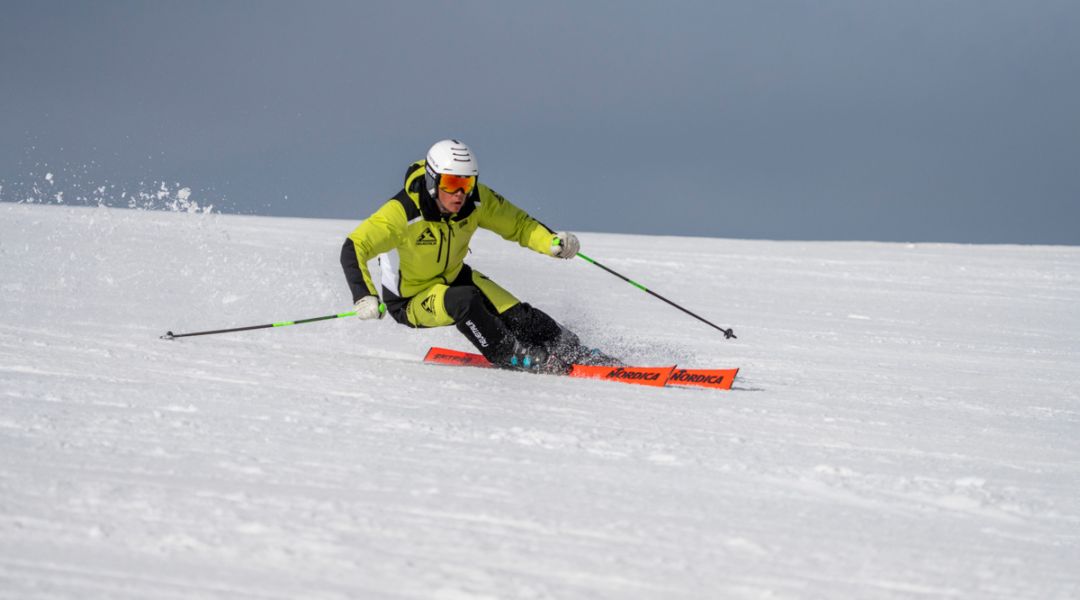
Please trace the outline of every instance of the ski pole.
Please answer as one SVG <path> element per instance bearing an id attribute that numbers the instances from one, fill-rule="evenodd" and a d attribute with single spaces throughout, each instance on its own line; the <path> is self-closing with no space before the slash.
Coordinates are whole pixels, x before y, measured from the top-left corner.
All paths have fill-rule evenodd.
<path id="1" fill-rule="evenodd" d="M 577 256 L 617 277 L 631 284 L 641 290 L 659 299 L 693 317 L 724 333 L 726 339 L 731 339 L 737 337 L 731 328 L 725 329 L 720 327 L 660 295 L 640 284 L 618 273 L 602 264 L 583 254 L 578 251 Z"/>
<path id="2" fill-rule="evenodd" d="M 355 311 L 352 311 L 344 313 L 324 316 L 291 321 L 287 321 L 258 325 L 226 329 L 197 332 L 174 334 L 171 330 L 159 338 L 168 340 L 184 337 L 208 335 L 235 332 L 269 328 L 274 328 L 341 318 L 349 317 L 357 315 Z M 379 309 L 380 313 L 385 313 L 386 309 L 385 304 L 380 304 Z"/>

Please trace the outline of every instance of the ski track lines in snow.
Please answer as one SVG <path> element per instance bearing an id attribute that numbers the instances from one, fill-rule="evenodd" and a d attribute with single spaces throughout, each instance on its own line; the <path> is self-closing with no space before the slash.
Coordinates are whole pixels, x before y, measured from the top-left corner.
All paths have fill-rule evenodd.
<path id="1" fill-rule="evenodd" d="M 337 254 L 352 222 L 0 204 L 0 598 L 1080 598 L 1080 310 L 1080 252 L 1076 248 L 780 242 L 581 234 L 587 254 L 740 335 L 733 341 L 588 264 L 548 260 L 487 234 L 477 235 L 470 264 L 581 332 L 582 336 L 640 363 L 742 368 L 734 392 L 658 389 L 420 363 L 431 344 L 468 349 L 453 328 L 422 331 L 351 319 L 269 330 L 162 342 L 158 335 L 333 314 L 349 306 Z"/>

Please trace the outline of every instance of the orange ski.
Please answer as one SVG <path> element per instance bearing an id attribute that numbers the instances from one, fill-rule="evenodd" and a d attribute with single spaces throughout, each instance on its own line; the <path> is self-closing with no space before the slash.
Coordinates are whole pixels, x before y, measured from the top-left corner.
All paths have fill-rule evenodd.
<path id="1" fill-rule="evenodd" d="M 726 390 L 730 389 L 738 372 L 738 368 L 730 369 L 686 369 L 676 368 L 667 381 L 668 386 L 701 387 Z"/>
<path id="2" fill-rule="evenodd" d="M 573 377 L 603 379 L 625 383 L 660 387 L 664 386 L 697 387 L 726 390 L 730 389 L 739 369 L 682 369 L 674 367 L 587 366 L 575 364 L 567 375 Z M 424 360 L 429 363 L 461 366 L 492 367 L 491 363 L 480 354 L 436 347 L 431 347 Z"/>
<path id="3" fill-rule="evenodd" d="M 575 377 L 601 379 L 625 383 L 660 387 L 665 386 L 676 366 L 658 367 L 601 366 L 590 366 L 574 364 L 568 376 Z"/>
<path id="4" fill-rule="evenodd" d="M 605 379 L 624 383 L 655 386 L 663 386 L 674 369 L 674 366 L 657 368 L 641 367 L 607 367 L 585 366 L 575 364 L 567 375 L 571 377 Z M 431 347 L 423 360 L 429 363 L 460 366 L 471 366 L 489 368 L 493 366 L 486 358 L 479 354 L 437 347 Z"/>
<path id="5" fill-rule="evenodd" d="M 488 367 L 494 367 L 483 355 L 444 348 L 435 347 L 431 347 L 424 359 L 425 362 L 430 363 L 463 366 Z"/>

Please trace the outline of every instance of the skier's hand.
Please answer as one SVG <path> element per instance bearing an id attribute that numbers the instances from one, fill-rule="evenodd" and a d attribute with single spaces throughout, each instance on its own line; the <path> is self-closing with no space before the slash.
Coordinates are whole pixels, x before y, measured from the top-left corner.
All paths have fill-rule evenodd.
<path id="1" fill-rule="evenodd" d="M 370 295 L 362 298 L 355 303 L 354 308 L 357 317 L 363 320 L 377 319 L 381 319 L 385 313 L 384 308 L 381 304 L 377 296 Z"/>
<path id="2" fill-rule="evenodd" d="M 565 259 L 571 259 L 575 257 L 580 249 L 580 245 L 578 239 L 573 233 L 564 232 L 560 232 L 552 239 L 551 254 L 555 257 Z"/>

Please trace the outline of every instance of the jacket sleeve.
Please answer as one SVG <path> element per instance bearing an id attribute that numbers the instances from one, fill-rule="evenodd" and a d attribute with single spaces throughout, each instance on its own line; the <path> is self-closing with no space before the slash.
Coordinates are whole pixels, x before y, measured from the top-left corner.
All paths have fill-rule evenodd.
<path id="1" fill-rule="evenodd" d="M 479 226 L 490 230 L 511 241 L 516 241 L 522 246 L 551 257 L 551 247 L 555 232 L 486 186 L 481 183 L 478 187 L 480 196 L 480 217 Z"/>
<path id="2" fill-rule="evenodd" d="M 354 303 L 365 296 L 378 295 L 377 289 L 372 280 L 367 264 L 373 258 L 396 247 L 408 226 L 404 210 L 397 201 L 391 200 L 385 204 L 370 217 L 362 222 L 347 238 L 342 248 L 341 263 L 346 279 L 352 293 Z"/>

